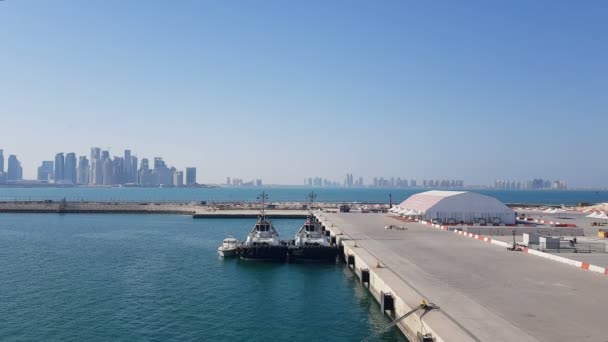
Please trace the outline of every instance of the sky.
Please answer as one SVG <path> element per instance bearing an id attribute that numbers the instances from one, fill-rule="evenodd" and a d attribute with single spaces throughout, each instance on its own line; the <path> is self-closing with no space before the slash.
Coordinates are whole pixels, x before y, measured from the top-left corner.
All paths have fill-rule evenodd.
<path id="1" fill-rule="evenodd" d="M 6 156 L 16 153 L 23 165 L 25 178 L 35 178 L 37 165 L 62 151 L 88 155 L 91 146 L 109 147 L 112 156 L 130 148 L 139 158 L 160 156 L 179 169 L 197 166 L 199 182 L 220 183 L 227 177 L 262 178 L 265 183 L 301 184 L 306 176 L 320 176 L 342 181 L 347 171 L 369 182 L 373 176 L 462 179 L 468 184 L 489 184 L 496 178 L 518 180 L 534 178 L 564 179 L 572 186 L 608 186 L 608 160 L 605 156 L 608 116 L 608 1 L 595 1 L 244 1 L 0 0 L 0 146 Z"/>

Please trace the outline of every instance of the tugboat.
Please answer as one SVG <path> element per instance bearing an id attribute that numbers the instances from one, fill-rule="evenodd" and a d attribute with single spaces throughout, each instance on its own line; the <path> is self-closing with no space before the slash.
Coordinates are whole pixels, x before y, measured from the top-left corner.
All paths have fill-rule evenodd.
<path id="1" fill-rule="evenodd" d="M 227 257 L 233 257 L 237 255 L 238 245 L 238 240 L 230 236 L 229 237 L 223 240 L 222 245 L 218 247 L 218 254 L 222 257 L 226 258 Z"/>
<path id="2" fill-rule="evenodd" d="M 322 225 L 310 211 L 306 221 L 295 236 L 295 239 L 289 247 L 289 260 L 312 261 L 335 261 L 339 252 L 338 247 L 331 244 L 328 236 L 326 236 Z M 317 196 L 313 193 L 309 194 L 310 204 L 309 209 L 312 210 L 314 200 Z"/>
<path id="3" fill-rule="evenodd" d="M 265 202 L 268 197 L 264 191 L 258 198 L 262 200 L 262 208 L 257 220 L 253 228 L 249 234 L 245 242 L 238 246 L 238 254 L 243 259 L 269 260 L 274 261 L 286 261 L 288 247 L 286 243 L 279 240 L 279 235 L 274 228 L 271 222 L 266 218 L 264 210 Z"/>

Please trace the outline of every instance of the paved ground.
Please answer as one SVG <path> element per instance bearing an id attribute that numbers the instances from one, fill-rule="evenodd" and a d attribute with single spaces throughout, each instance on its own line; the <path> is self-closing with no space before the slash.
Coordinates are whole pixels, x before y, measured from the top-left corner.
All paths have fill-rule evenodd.
<path id="1" fill-rule="evenodd" d="M 574 223 L 579 227 L 583 228 L 585 236 L 577 238 L 579 243 L 579 248 L 584 249 L 586 243 L 591 243 L 596 244 L 607 243 L 608 239 L 601 239 L 597 237 L 597 233 L 600 228 L 608 229 L 606 226 L 592 226 L 593 222 L 603 223 L 607 220 L 598 220 L 585 217 L 588 213 L 569 212 L 558 214 L 548 214 L 536 211 L 525 211 L 526 215 L 538 219 L 542 219 L 546 221 L 558 221 L 562 223 Z M 602 267 L 608 267 L 608 253 L 601 253 L 597 252 L 589 253 L 558 253 L 547 251 L 547 252 L 570 259 L 586 262 L 590 264 Z M 495 239 L 507 242 L 512 242 L 512 237 L 505 237 L 494 236 Z M 522 242 L 524 238 L 520 235 L 516 237 L 516 242 Z M 573 237 L 564 237 L 570 239 Z M 596 246 L 594 248 L 600 248 Z"/>
<path id="2" fill-rule="evenodd" d="M 486 341 L 538 340 L 543 341 L 608 341 L 608 294 L 608 277 L 523 253 L 509 252 L 504 248 L 414 223 L 401 223 L 383 214 L 322 214 L 379 260 L 428 299 L 440 306 L 444 312 L 479 340 Z M 387 230 L 383 226 L 396 223 L 409 228 L 403 231 Z"/>
<path id="3" fill-rule="evenodd" d="M 574 212 L 569 212 L 557 214 L 549 214 L 537 211 L 524 210 L 526 211 L 517 211 L 518 213 L 522 212 L 531 217 L 535 219 L 564 223 L 574 223 L 579 227 L 583 228 L 586 236 L 597 236 L 598 229 L 601 228 L 608 229 L 607 222 L 606 220 L 600 220 L 584 217 L 590 213 Z M 594 222 L 604 224 L 601 227 L 592 225 Z"/>

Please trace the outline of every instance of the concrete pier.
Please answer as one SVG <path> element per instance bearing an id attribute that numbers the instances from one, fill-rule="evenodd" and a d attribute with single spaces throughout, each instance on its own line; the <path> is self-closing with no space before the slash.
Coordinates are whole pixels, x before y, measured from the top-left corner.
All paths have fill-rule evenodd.
<path id="1" fill-rule="evenodd" d="M 245 209 L 237 206 L 233 207 L 226 207 L 221 209 L 208 205 L 204 205 L 193 203 L 166 203 L 144 202 L 73 202 L 51 201 L 24 201 L 22 202 L 0 202 L 0 213 L 58 213 L 67 214 L 71 213 L 92 214 L 169 214 L 190 215 L 194 218 L 256 218 L 259 214 L 259 209 Z M 289 208 L 286 204 L 280 209 L 267 209 L 266 212 L 268 218 L 283 218 L 302 219 L 306 218 L 308 211 Z M 301 208 L 301 205 L 292 205 Z"/>
<path id="2" fill-rule="evenodd" d="M 156 203 L 150 202 L 131 203 L 109 202 L 77 202 L 45 201 L 25 201 L 21 202 L 0 202 L 0 213 L 58 213 L 67 214 L 71 213 L 92 214 L 172 214 L 191 215 L 195 214 L 199 207 L 186 204 Z"/>
<path id="3" fill-rule="evenodd" d="M 353 262 L 353 270 L 360 277 L 369 275 L 368 289 L 379 302 L 384 294 L 390 294 L 394 302 L 394 317 L 398 317 L 419 305 L 422 299 L 437 305 L 439 309 L 424 312 L 420 310 L 397 325 L 411 341 L 418 341 L 425 333 L 440 341 L 607 341 L 606 309 L 608 305 L 608 297 L 605 293 L 608 284 L 606 276 L 589 272 L 519 252 L 511 252 L 500 246 L 461 237 L 453 233 L 430 228 L 418 223 L 404 223 L 382 214 L 340 214 L 318 213 L 317 216 L 336 239 L 344 248 L 345 259 Z M 386 230 L 387 225 L 405 226 L 405 230 Z"/>
<path id="4" fill-rule="evenodd" d="M 199 211 L 193 215 L 193 218 L 257 218 L 261 212 L 258 210 L 222 210 L 220 211 Z M 308 211 L 304 210 L 266 210 L 265 213 L 267 218 L 274 219 L 278 218 L 291 219 L 304 219 L 308 216 Z"/>

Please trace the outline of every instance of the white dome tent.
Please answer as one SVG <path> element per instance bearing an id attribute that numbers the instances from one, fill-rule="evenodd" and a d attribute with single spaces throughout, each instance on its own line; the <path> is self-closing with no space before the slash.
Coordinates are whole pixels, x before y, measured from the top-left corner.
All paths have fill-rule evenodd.
<path id="1" fill-rule="evenodd" d="M 413 195 L 401 203 L 397 207 L 403 209 L 397 212 L 407 216 L 413 216 L 430 221 L 434 221 L 446 224 L 452 224 L 463 223 L 467 224 L 482 223 L 509 224 L 515 224 L 516 216 L 514 211 L 495 198 L 472 192 L 460 191 L 438 191 L 434 190 Z"/>

